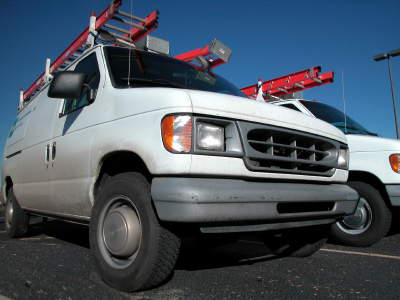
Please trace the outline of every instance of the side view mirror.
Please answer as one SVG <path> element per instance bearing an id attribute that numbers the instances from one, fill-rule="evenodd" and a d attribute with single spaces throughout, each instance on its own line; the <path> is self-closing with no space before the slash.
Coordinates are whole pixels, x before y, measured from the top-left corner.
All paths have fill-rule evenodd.
<path id="1" fill-rule="evenodd" d="M 64 71 L 56 74 L 55 73 L 48 90 L 48 97 L 53 98 L 79 99 L 82 95 L 84 84 L 86 80 L 87 76 L 87 72 L 77 71 Z"/>

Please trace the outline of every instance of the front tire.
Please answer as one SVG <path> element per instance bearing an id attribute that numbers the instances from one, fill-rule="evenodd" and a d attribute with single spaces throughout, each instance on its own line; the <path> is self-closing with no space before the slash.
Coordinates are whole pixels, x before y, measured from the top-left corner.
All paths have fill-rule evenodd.
<path id="1" fill-rule="evenodd" d="M 342 245 L 358 247 L 365 247 L 370 246 L 385 237 L 389 230 L 391 225 L 392 215 L 381 195 L 375 188 L 365 183 L 355 181 L 346 183 L 362 197 L 354 215 L 346 217 L 342 220 L 332 225 L 330 237 L 336 242 Z"/>
<path id="2" fill-rule="evenodd" d="M 90 227 L 90 246 L 95 265 L 102 279 L 109 285 L 121 291 L 130 292 L 151 288 L 163 282 L 171 274 L 179 253 L 180 239 L 168 230 L 160 225 L 153 209 L 150 191 L 150 185 L 141 174 L 131 172 L 117 175 L 110 179 L 102 189 L 93 206 Z"/>
<path id="3" fill-rule="evenodd" d="M 5 219 L 6 235 L 11 238 L 21 237 L 25 235 L 28 229 L 29 223 L 29 216 L 20 206 L 15 196 L 12 187 L 7 196 L 5 211 Z"/>

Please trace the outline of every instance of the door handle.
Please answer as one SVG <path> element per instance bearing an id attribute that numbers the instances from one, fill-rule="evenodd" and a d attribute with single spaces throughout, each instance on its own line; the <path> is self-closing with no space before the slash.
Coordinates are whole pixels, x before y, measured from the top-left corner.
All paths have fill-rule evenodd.
<path id="1" fill-rule="evenodd" d="M 46 154 L 45 161 L 48 162 L 49 162 L 50 158 L 50 145 L 48 145 L 50 144 L 46 145 Z"/>
<path id="2" fill-rule="evenodd" d="M 52 147 L 52 160 L 54 161 L 56 157 L 56 142 L 53 142 Z"/>

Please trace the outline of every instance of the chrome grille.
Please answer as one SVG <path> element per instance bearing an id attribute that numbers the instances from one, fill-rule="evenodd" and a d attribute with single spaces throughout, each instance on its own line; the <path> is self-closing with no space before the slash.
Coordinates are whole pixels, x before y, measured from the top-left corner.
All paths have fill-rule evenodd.
<path id="1" fill-rule="evenodd" d="M 337 166 L 338 154 L 340 147 L 339 142 L 299 131 L 259 124 L 244 122 L 238 122 L 238 125 L 245 151 L 245 156 L 244 158 L 246 166 L 249 170 L 264 172 L 273 172 L 329 176 L 333 174 Z"/>

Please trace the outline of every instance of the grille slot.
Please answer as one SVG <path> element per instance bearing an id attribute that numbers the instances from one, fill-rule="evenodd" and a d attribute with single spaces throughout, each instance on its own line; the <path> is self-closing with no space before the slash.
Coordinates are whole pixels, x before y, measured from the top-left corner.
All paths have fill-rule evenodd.
<path id="1" fill-rule="evenodd" d="M 338 153 L 340 145 L 338 142 L 303 132 L 265 125 L 242 122 L 238 122 L 245 150 L 245 161 L 247 168 L 253 171 L 276 172 L 331 176 L 337 166 Z"/>
<path id="2" fill-rule="evenodd" d="M 279 214 L 289 214 L 298 213 L 319 212 L 323 212 L 332 211 L 334 207 L 335 203 L 335 202 L 331 201 L 333 202 L 312 202 L 290 203 L 278 203 L 277 206 L 277 210 Z"/>

